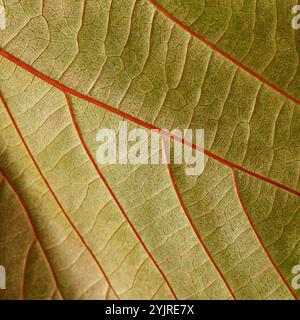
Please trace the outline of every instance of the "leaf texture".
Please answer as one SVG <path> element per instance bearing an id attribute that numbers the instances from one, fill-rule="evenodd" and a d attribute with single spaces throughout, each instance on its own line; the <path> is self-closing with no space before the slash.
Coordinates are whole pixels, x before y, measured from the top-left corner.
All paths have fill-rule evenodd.
<path id="1" fill-rule="evenodd" d="M 291 9 L 296 1 L 188 1 L 117 0 L 45 1 L 5 1 L 4 5 L 7 25 L 0 33 L 0 168 L 0 264 L 7 268 L 7 290 L 0 290 L 1 299 L 299 299 L 300 293 L 292 287 L 292 267 L 300 263 L 299 229 L 300 209 L 300 95 L 298 87 L 298 33 L 291 28 Z M 189 146 L 205 154 L 205 169 L 199 177 L 185 175 L 185 165 L 99 165 L 96 160 L 97 142 L 95 138 L 100 128 L 112 128 L 117 131 L 121 120 L 127 120 L 129 128 L 160 129 L 188 128 L 205 130 L 205 149 Z"/>

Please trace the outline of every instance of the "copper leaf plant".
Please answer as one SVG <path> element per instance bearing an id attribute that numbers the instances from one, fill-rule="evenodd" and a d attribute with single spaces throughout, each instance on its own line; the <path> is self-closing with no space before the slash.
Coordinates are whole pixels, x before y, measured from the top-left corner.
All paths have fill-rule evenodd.
<path id="1" fill-rule="evenodd" d="M 300 264 L 300 32 L 292 28 L 293 10 L 297 0 L 197 0 L 3 0 L 1 1 L 0 60 L 0 263 L 6 270 L 6 290 L 0 290 L 0 299 L 297 299 L 300 293 L 293 284 L 293 267 Z M 101 165 L 96 161 L 97 133 L 100 128 L 118 128 L 119 121 L 128 121 L 128 127 L 148 129 L 203 128 L 205 132 L 205 149 L 193 151 L 205 153 L 205 169 L 199 176 L 185 175 L 185 164 L 132 165 Z"/>

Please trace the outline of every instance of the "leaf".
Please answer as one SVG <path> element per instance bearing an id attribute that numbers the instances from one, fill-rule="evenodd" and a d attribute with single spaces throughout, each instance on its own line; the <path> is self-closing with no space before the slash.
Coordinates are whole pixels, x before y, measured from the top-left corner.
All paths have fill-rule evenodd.
<path id="1" fill-rule="evenodd" d="M 300 186 L 299 109 L 297 33 L 290 26 L 293 1 L 269 2 L 240 1 L 209 5 L 205 2 L 175 1 L 129 0 L 16 2 L 3 0 L 6 17 L 6 28 L 0 31 L 0 90 L 1 94 L 0 119 L 0 165 L 2 174 L 0 189 L 0 263 L 7 269 L 7 290 L 0 290 L 0 299 L 299 299 L 300 293 L 290 285 L 293 277 L 292 268 L 300 262 L 299 231 Z M 186 176 L 184 165 L 99 165 L 96 161 L 97 142 L 95 138 L 100 128 L 117 128 L 121 120 L 127 120 L 130 128 L 161 129 L 188 128 L 205 130 L 205 150 L 190 146 L 205 154 L 205 170 L 200 176 Z"/>

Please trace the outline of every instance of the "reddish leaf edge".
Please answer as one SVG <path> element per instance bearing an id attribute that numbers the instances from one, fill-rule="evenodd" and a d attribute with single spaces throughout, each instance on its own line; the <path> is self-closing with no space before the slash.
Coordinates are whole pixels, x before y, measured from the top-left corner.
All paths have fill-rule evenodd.
<path id="1" fill-rule="evenodd" d="M 300 196 L 300 192 L 268 178 L 233 163 L 207 150 L 201 148 L 165 131 L 162 130 L 154 125 L 148 123 L 117 109 L 95 99 L 90 97 L 64 85 L 57 81 L 49 77 L 20 60 L 4 50 L 0 48 L 0 55 L 12 62 L 18 66 L 63 92 L 77 97 L 88 102 L 96 105 L 106 110 L 122 117 L 128 120 L 146 128 L 152 130 L 160 130 L 161 134 L 170 137 L 175 140 L 190 146 L 191 147 L 196 150 L 203 153 L 208 156 L 229 167 L 246 173 L 257 178 L 273 185 L 297 196 Z"/>
<path id="2" fill-rule="evenodd" d="M 116 196 L 102 173 L 99 168 L 91 154 L 83 138 L 80 130 L 77 124 L 71 103 L 69 98 L 67 94 L 65 94 L 66 99 L 69 110 L 73 125 L 75 129 L 82 146 L 84 149 L 95 170 L 113 199 L 115 203 L 121 212 L 137 238 L 146 252 L 153 263 L 161 275 L 168 287 L 171 293 L 175 300 L 177 300 L 177 297 L 166 276 L 155 260 L 151 253 L 144 242 L 136 229 L 126 213 L 124 209 L 118 200 Z"/>
<path id="3" fill-rule="evenodd" d="M 64 209 L 62 205 L 55 194 L 49 183 L 42 172 L 38 164 L 26 142 L 21 133 L 20 130 L 2 95 L 0 91 L 0 99 L 5 108 L 14 127 L 25 148 L 33 163 L 52 196 L 68 222 L 79 238 L 98 267 L 101 274 L 105 279 L 107 283 L 114 293 L 119 300 L 120 298 L 116 291 L 112 285 L 108 277 L 100 263 L 88 245 L 85 240 L 76 227 Z M 30 222 L 31 220 L 28 210 L 26 210 L 28 216 Z M 21 200 L 21 198 L 18 194 L 15 189 L 14 189 L 19 199 Z M 23 201 L 21 203 L 25 204 Z M 33 223 L 31 222 L 31 223 L 33 227 Z M 57 285 L 58 283 L 56 279 Z M 54 271 L 53 274 L 54 276 Z"/>
<path id="4" fill-rule="evenodd" d="M 176 18 L 153 0 L 146 0 L 159 12 L 179 26 L 186 31 L 199 40 L 214 51 L 221 55 L 227 60 L 228 60 L 247 73 L 261 82 L 268 86 L 295 103 L 300 107 L 300 101 L 296 98 L 285 92 L 272 83 L 267 80 L 238 61 L 226 53 L 218 47 L 210 42 L 206 39 L 198 34 Z"/>
<path id="5" fill-rule="evenodd" d="M 60 288 L 58 280 L 55 273 L 52 265 L 39 237 L 36 229 L 30 215 L 28 210 L 23 200 L 19 194 L 10 180 L 3 171 L 3 170 L 0 169 L 0 174 L 9 187 L 15 195 L 17 198 L 28 220 L 34 236 L 35 238 L 29 247 L 27 256 L 27 258 L 35 241 L 37 241 L 38 244 L 41 250 L 43 257 L 47 264 L 54 280 L 56 287 L 58 292 L 64 301 L 65 298 Z M 24 275 L 26 268 L 26 262 L 25 264 L 23 274 L 23 278 L 22 291 L 21 289 L 22 294 L 22 298 L 24 298 Z"/>
<path id="6" fill-rule="evenodd" d="M 258 232 L 252 220 L 250 215 L 247 210 L 246 207 L 243 202 L 241 195 L 239 191 L 237 176 L 237 172 L 233 169 L 233 173 L 234 183 L 237 195 L 242 208 L 254 232 L 257 239 L 264 251 L 272 265 L 282 280 L 291 295 L 292 295 L 293 299 L 298 300 L 298 298 L 290 287 L 277 266 L 274 261 L 260 237 Z"/>
<path id="7" fill-rule="evenodd" d="M 178 200 L 184 213 L 190 224 L 195 234 L 207 255 L 214 266 L 214 267 L 228 290 L 231 296 L 234 300 L 238 300 L 237 299 L 234 293 L 222 272 L 221 271 L 214 259 L 212 255 L 209 251 L 198 231 L 195 226 L 185 206 L 182 198 L 179 193 L 176 183 L 174 179 L 170 163 L 170 161 L 168 161 L 168 156 L 166 147 L 167 143 L 164 136 L 162 140 L 163 142 L 163 146 L 164 152 L 166 159 L 167 167 L 172 184 Z"/>

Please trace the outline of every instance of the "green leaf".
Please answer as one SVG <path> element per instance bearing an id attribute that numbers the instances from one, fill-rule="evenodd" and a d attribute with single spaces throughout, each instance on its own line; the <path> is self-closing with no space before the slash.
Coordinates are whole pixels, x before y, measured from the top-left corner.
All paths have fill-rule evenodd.
<path id="1" fill-rule="evenodd" d="M 297 32 L 291 28 L 291 10 L 297 1 L 240 1 L 208 2 L 136 0 L 67 1 L 49 0 L 41 2 L 24 0 L 18 2 L 6 0 L 4 4 L 6 27 L 0 31 L 0 168 L 0 262 L 7 270 L 7 290 L 0 290 L 0 299 L 299 299 L 300 291 L 292 287 L 293 267 L 300 263 L 300 181 L 300 95 L 298 87 L 298 51 Z M 205 169 L 199 177 L 185 175 L 185 165 L 99 165 L 96 160 L 97 143 L 96 136 L 100 128 L 117 129 L 121 120 L 127 120 L 129 128 L 160 129 L 205 129 L 205 150 L 194 150 L 205 154 Z"/>

